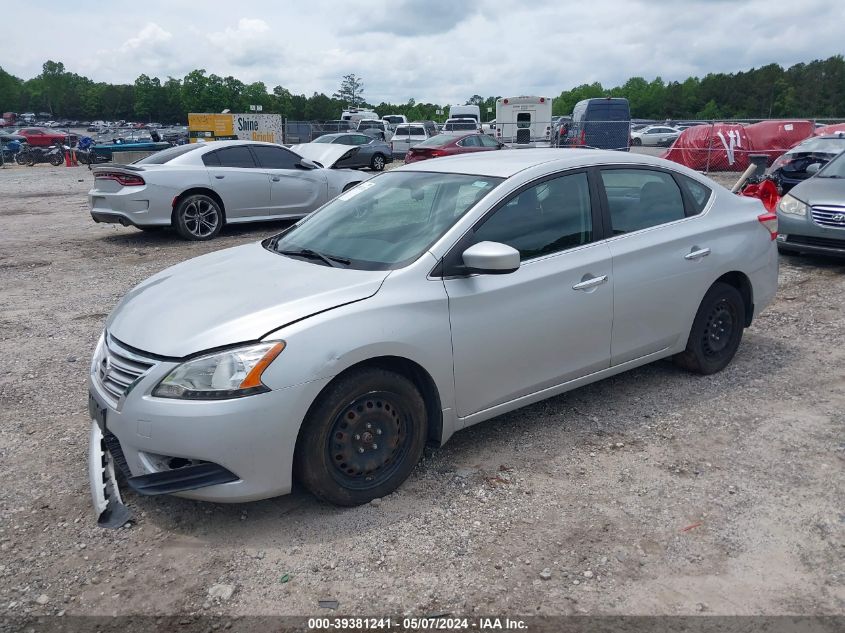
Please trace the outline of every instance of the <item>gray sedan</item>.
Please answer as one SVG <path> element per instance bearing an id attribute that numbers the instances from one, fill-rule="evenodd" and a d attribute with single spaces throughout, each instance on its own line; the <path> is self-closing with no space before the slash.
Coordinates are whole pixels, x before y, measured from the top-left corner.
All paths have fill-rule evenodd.
<path id="1" fill-rule="evenodd" d="M 356 154 L 357 148 L 304 144 L 293 150 L 274 144 L 249 141 L 216 141 L 179 146 L 161 151 L 130 165 L 104 165 L 93 170 L 94 186 L 89 192 L 90 213 L 95 222 L 117 223 L 148 230 L 172 226 L 186 240 L 206 240 L 214 238 L 224 225 L 278 219 L 299 219 L 337 195 L 368 178 L 359 172 L 338 168 L 337 162 Z"/>
<path id="2" fill-rule="evenodd" d="M 779 202 L 777 212 L 780 230 L 778 237 L 778 247 L 782 252 L 793 253 L 809 253 L 845 257 L 845 153 L 841 153 L 819 170 L 817 163 L 806 169 L 810 173 L 817 171 L 816 175 L 795 186 Z"/>
<path id="3" fill-rule="evenodd" d="M 680 367 L 703 375 L 720 371 L 733 359 L 745 329 L 775 296 L 778 272 L 775 218 L 755 199 L 739 197 L 694 171 L 657 158 L 589 150 L 530 149 L 454 156 L 415 163 L 384 173 L 342 194 L 284 232 L 263 241 L 211 253 L 160 272 L 130 291 L 109 317 L 90 366 L 91 474 L 93 497 L 103 524 L 124 516 L 111 469 L 121 468 L 130 487 L 142 494 L 170 493 L 211 501 L 244 501 L 289 493 L 295 478 L 321 499 L 341 505 L 357 505 L 391 493 L 409 476 L 427 444 L 441 445 L 459 429 L 661 358 L 673 358 Z"/>
<path id="4" fill-rule="evenodd" d="M 355 146 L 359 148 L 356 154 L 339 162 L 338 167 L 357 168 L 368 167 L 375 171 L 382 171 L 386 164 L 394 161 L 391 146 L 386 142 L 363 133 L 338 133 L 336 134 L 327 134 L 319 137 L 312 142 L 317 143 L 325 143 Z"/>

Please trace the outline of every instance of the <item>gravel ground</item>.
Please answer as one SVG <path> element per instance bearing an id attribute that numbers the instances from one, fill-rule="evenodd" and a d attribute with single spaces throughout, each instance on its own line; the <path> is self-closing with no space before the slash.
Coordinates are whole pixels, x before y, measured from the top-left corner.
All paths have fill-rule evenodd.
<path id="1" fill-rule="evenodd" d="M 219 505 L 169 498 L 127 497 L 137 519 L 127 528 L 111 531 L 96 528 L 89 498 L 86 461 L 88 423 L 85 377 L 90 355 L 107 313 L 132 286 L 163 268 L 199 254 L 257 240 L 277 230 L 278 223 L 230 229 L 212 243 L 199 244 L 90 221 L 85 194 L 92 181 L 87 169 L 39 167 L 0 170 L 0 351 L 6 363 L 0 374 L 0 470 L 0 617 L 57 614 L 387 614 L 449 612 L 456 614 L 844 614 L 845 606 L 843 551 L 845 436 L 845 267 L 842 262 L 813 258 L 782 258 L 779 299 L 748 329 L 736 360 L 719 375 L 698 378 L 661 361 L 464 430 L 424 460 L 401 489 L 378 503 L 352 509 L 330 508 L 300 490 L 287 497 L 241 505 Z M 318 610 L 318 600 L 338 600 L 337 611 Z"/>

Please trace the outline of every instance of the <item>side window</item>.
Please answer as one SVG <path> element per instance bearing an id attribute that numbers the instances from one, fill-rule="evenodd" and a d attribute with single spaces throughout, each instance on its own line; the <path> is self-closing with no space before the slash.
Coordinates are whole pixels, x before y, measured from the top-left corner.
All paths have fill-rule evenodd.
<path id="1" fill-rule="evenodd" d="M 216 152 L 221 167 L 255 168 L 256 166 L 251 153 L 247 146 L 236 146 L 222 149 Z"/>
<path id="2" fill-rule="evenodd" d="M 523 260 L 589 243 L 593 238 L 591 206 L 587 173 L 577 173 L 556 178 L 527 189 L 514 197 L 496 211 L 476 230 L 472 242 L 490 241 L 508 244 L 519 251 Z"/>
<path id="3" fill-rule="evenodd" d="M 677 173 L 677 177 L 688 194 L 693 206 L 694 215 L 702 212 L 709 200 L 712 192 L 708 187 L 693 179 Z"/>
<path id="4" fill-rule="evenodd" d="M 219 155 L 219 151 L 215 151 L 203 155 L 202 160 L 205 166 L 212 167 L 216 166 L 219 167 L 220 165 Z"/>
<path id="5" fill-rule="evenodd" d="M 359 145 L 366 145 L 370 143 L 374 139 L 366 135 L 356 135 L 353 140 L 354 144 Z"/>
<path id="6" fill-rule="evenodd" d="M 479 147 L 480 143 L 477 136 L 467 136 L 457 144 L 463 147 Z"/>
<path id="7" fill-rule="evenodd" d="M 647 228 L 685 218 L 683 199 L 679 188 L 670 174 L 652 170 L 606 169 L 601 172 L 608 203 L 613 234 L 622 234 Z"/>
<path id="8" fill-rule="evenodd" d="M 289 151 L 280 147 L 276 147 L 257 145 L 253 145 L 252 149 L 258 161 L 260 167 L 271 169 L 295 169 L 297 163 L 301 160 L 298 156 Z"/>
<path id="9" fill-rule="evenodd" d="M 498 142 L 492 138 L 486 135 L 478 137 L 483 147 L 498 147 Z"/>

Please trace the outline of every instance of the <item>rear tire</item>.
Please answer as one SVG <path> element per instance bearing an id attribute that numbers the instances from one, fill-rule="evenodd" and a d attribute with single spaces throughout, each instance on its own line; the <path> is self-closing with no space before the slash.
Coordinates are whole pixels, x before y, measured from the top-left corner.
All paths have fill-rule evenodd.
<path id="1" fill-rule="evenodd" d="M 174 226 L 180 236 L 184 239 L 194 241 L 204 241 L 212 239 L 218 235 L 223 226 L 223 212 L 221 206 L 216 200 L 205 194 L 195 194 L 183 198 L 177 207 L 174 219 Z"/>
<path id="2" fill-rule="evenodd" d="M 63 156 L 59 154 L 54 154 L 56 155 L 51 155 L 50 160 L 50 164 L 54 166 L 60 166 L 64 161 L 64 160 Z"/>
<path id="3" fill-rule="evenodd" d="M 730 363 L 739 347 L 745 323 L 745 304 L 738 290 L 732 286 L 718 281 L 705 294 L 693 323 L 686 349 L 674 357 L 675 363 L 686 370 L 704 375 L 708 375 L 720 371 Z"/>
<path id="4" fill-rule="evenodd" d="M 353 506 L 363 504 L 391 493 L 408 477 L 422 456 L 426 440 L 428 423 L 425 404 L 421 395 L 412 382 L 403 376 L 380 368 L 363 368 L 343 376 L 325 390 L 311 408 L 303 424 L 294 459 L 294 472 L 297 479 L 318 498 L 341 506 Z"/>
<path id="5" fill-rule="evenodd" d="M 370 166 L 372 170 L 377 171 L 383 171 L 385 167 L 386 161 L 384 156 L 380 153 L 376 153 L 372 158 Z"/>

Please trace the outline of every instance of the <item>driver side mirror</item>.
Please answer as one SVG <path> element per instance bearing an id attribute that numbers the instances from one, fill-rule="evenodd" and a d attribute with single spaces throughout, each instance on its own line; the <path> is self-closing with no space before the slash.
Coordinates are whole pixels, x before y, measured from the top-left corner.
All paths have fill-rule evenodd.
<path id="1" fill-rule="evenodd" d="M 520 256 L 519 251 L 503 243 L 484 241 L 475 244 L 467 248 L 462 255 L 462 259 L 468 273 L 487 274 L 507 274 L 515 272 L 520 266 Z"/>
<path id="2" fill-rule="evenodd" d="M 302 158 L 296 165 L 296 167 L 303 169 L 309 170 L 318 169 L 319 165 L 313 161 L 306 158 Z"/>

